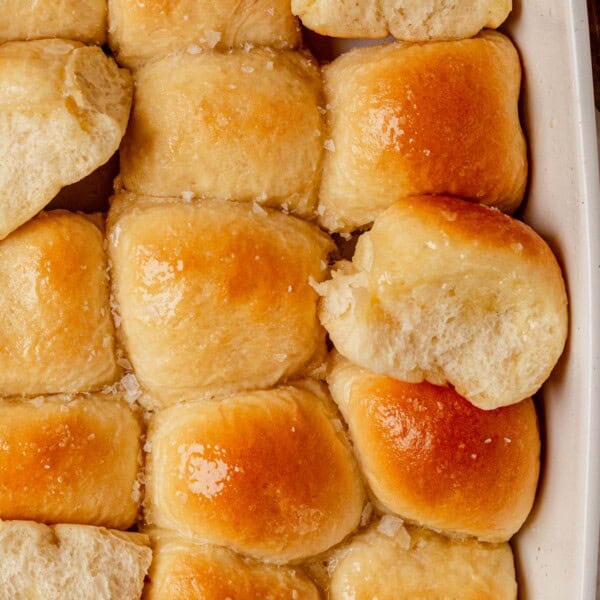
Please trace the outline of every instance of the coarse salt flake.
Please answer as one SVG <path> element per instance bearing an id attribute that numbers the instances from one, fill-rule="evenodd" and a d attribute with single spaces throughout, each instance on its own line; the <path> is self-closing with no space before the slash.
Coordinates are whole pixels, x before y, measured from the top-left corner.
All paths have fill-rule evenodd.
<path id="1" fill-rule="evenodd" d="M 384 515 L 381 519 L 377 526 L 377 530 L 387 536 L 392 537 L 396 536 L 403 527 L 403 520 L 399 518 L 392 515 Z"/>
<path id="2" fill-rule="evenodd" d="M 333 140 L 331 139 L 326 139 L 324 143 L 324 147 L 327 151 L 331 152 L 335 152 L 336 150 L 335 144 Z"/>
<path id="3" fill-rule="evenodd" d="M 194 199 L 195 195 L 196 194 L 192 191 L 183 191 L 181 195 L 182 199 L 186 202 L 190 202 Z"/>
<path id="4" fill-rule="evenodd" d="M 196 44 L 191 44 L 187 47 L 186 51 L 188 54 L 195 55 L 199 54 L 202 52 L 202 48 Z"/>

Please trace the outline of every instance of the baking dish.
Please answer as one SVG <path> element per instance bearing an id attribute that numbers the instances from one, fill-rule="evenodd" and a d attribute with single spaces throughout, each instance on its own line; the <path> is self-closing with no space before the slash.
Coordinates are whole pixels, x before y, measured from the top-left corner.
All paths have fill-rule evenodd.
<path id="1" fill-rule="evenodd" d="M 599 410 L 600 344 L 600 193 L 589 35 L 585 0 L 527 0 L 517 6 L 506 28 L 520 50 L 525 71 L 522 112 L 530 144 L 531 178 L 524 218 L 550 243 L 564 267 L 570 298 L 571 335 L 564 356 L 543 390 L 540 404 L 544 437 L 543 472 L 535 508 L 515 544 L 522 599 L 595 599 L 600 505 L 600 414 Z"/>
<path id="2" fill-rule="evenodd" d="M 595 598 L 600 510 L 600 233 L 600 188 L 586 0 L 517 0 L 511 18 L 502 29 L 513 39 L 521 54 L 524 70 L 521 113 L 530 146 L 531 173 L 528 193 L 522 216 L 549 242 L 563 266 L 569 291 L 571 328 L 565 353 L 539 397 L 538 405 L 544 442 L 542 475 L 535 507 L 525 526 L 514 541 L 521 600 L 591 600 Z M 327 60 L 354 46 L 382 42 L 375 40 L 331 40 L 308 33 L 305 40 L 320 59 Z"/>

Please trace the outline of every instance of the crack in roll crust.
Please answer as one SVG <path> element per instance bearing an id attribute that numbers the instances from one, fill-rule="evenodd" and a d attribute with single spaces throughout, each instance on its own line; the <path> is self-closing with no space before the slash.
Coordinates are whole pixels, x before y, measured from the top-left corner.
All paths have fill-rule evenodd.
<path id="1" fill-rule="evenodd" d="M 308 54 L 296 52 L 277 52 L 267 49 L 255 49 L 251 51 L 181 53 L 146 65 L 135 73 L 136 99 L 129 127 L 121 148 L 121 170 L 123 185 L 129 192 L 164 197 L 180 197 L 184 194 L 205 198 L 254 202 L 265 206 L 280 207 L 302 217 L 313 217 L 317 198 L 323 147 L 323 119 L 319 111 L 321 100 L 321 81 L 317 63 Z"/>
<path id="2" fill-rule="evenodd" d="M 333 397 L 349 425 L 350 434 L 363 471 L 378 502 L 385 510 L 432 529 L 475 536 L 484 541 L 499 542 L 507 540 L 520 529 L 533 505 L 539 473 L 540 440 L 534 403 L 529 399 L 518 404 L 490 411 L 476 408 L 450 388 L 433 386 L 427 383 L 411 384 L 375 374 L 357 367 L 336 353 L 332 358 L 328 380 Z"/>
<path id="3" fill-rule="evenodd" d="M 115 356 L 114 327 L 110 316 L 106 258 L 103 248 L 102 222 L 94 218 L 61 211 L 51 211 L 39 215 L 0 242 L 0 287 L 2 294 L 0 305 L 0 396 L 11 396 L 94 391 L 114 381 L 118 374 Z"/>
<path id="4" fill-rule="evenodd" d="M 368 224 L 387 207 L 403 197 L 425 194 L 447 194 L 494 206 L 506 212 L 514 212 L 522 200 L 527 180 L 526 143 L 520 126 L 518 110 L 521 70 L 518 54 L 508 38 L 494 32 L 487 32 L 471 40 L 425 44 L 396 44 L 352 50 L 324 68 L 324 86 L 327 105 L 328 134 L 335 150 L 325 153 L 319 208 L 321 225 L 332 231 L 348 231 Z"/>
<path id="5" fill-rule="evenodd" d="M 204 542 L 226 546 L 254 557 L 278 563 L 296 560 L 322 552 L 340 541 L 358 526 L 364 501 L 364 492 L 355 461 L 342 433 L 335 428 L 340 425 L 334 408 L 314 382 L 307 382 L 301 387 L 286 387 L 234 396 L 217 402 L 209 401 L 173 406 L 155 415 L 150 427 L 149 439 L 153 448 L 147 459 L 146 518 L 149 524 L 176 530 Z"/>
<path id="6" fill-rule="evenodd" d="M 18 400 L 0 400 L 0 519 L 29 519 L 49 523 L 67 522 L 127 529 L 133 525 L 137 515 L 139 500 L 133 493 L 139 470 L 141 425 L 126 403 L 96 394 L 77 397 L 52 396 L 28 401 Z"/>
<path id="7" fill-rule="evenodd" d="M 352 262 L 339 263 L 331 279 L 318 287 L 321 294 L 320 317 L 339 352 L 353 362 L 375 372 L 413 383 L 425 380 L 437 385 L 451 384 L 464 397 L 480 408 L 491 409 L 518 402 L 533 395 L 546 380 L 561 355 L 566 339 L 568 323 L 566 290 L 559 265 L 547 244 L 528 226 L 493 209 L 451 198 L 422 196 L 399 201 L 379 216 L 370 232 L 360 236 Z"/>
<path id="8" fill-rule="evenodd" d="M 261 563 L 239 556 L 225 548 L 199 543 L 166 531 L 151 532 L 153 542 L 154 558 L 150 576 L 150 583 L 146 589 L 146 600 L 220 600 L 224 598 L 234 598 L 238 600 L 318 600 L 320 596 L 314 584 L 308 580 L 298 568 L 289 568 Z"/>
<path id="9" fill-rule="evenodd" d="M 150 59 L 192 46 L 196 48 L 216 48 L 221 50 L 249 45 L 269 46 L 280 49 L 296 47 L 300 41 L 300 32 L 298 24 L 291 12 L 289 0 L 180 0 L 146 0 L 142 3 L 137 0 L 109 0 L 110 14 L 109 38 L 111 47 L 116 54 L 120 63 L 130 66 L 137 66 Z"/>
<path id="10" fill-rule="evenodd" d="M 0 46 L 0 155 L 4 158 L 0 165 L 0 240 L 30 219 L 54 198 L 62 187 L 78 181 L 109 160 L 118 148 L 128 121 L 132 96 L 132 85 L 129 73 L 121 68 L 98 47 L 87 47 L 78 42 L 56 39 L 26 42 L 10 42 Z"/>
<path id="11" fill-rule="evenodd" d="M 390 34 L 398 39 L 412 41 L 448 40 L 472 37 L 485 28 L 497 28 L 504 22 L 512 8 L 512 0 L 292 0 L 292 11 L 301 18 L 304 26 L 323 35 L 346 38 L 384 38 Z"/>
<path id="12" fill-rule="evenodd" d="M 113 284 L 122 322 L 119 330 L 139 380 L 151 394 L 141 401 L 163 406 L 191 398 L 215 396 L 242 390 L 270 387 L 281 380 L 307 374 L 322 363 L 325 353 L 325 333 L 317 319 L 317 295 L 309 284 L 309 277 L 321 282 L 326 276 L 328 255 L 334 248 L 332 241 L 315 226 L 274 211 L 256 211 L 247 204 L 201 201 L 196 204 L 120 195 L 114 202 L 109 217 L 109 249 L 113 264 Z"/>

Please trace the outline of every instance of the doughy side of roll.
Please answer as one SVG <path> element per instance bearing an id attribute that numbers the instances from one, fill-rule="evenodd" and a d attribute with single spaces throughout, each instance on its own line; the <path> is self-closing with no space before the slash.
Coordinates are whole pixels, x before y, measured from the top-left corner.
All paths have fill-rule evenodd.
<path id="1" fill-rule="evenodd" d="M 27 521 L 0 521 L 0 598 L 38 600 L 63 600 L 73 598 L 89 600 L 138 600 L 141 595 L 145 576 L 150 566 L 152 556 L 148 536 L 138 533 L 123 532 L 88 526 L 59 524 L 51 527 Z"/>
<path id="2" fill-rule="evenodd" d="M 195 542 L 187 538 L 165 531 L 151 533 L 153 543 L 154 557 L 148 584 L 143 597 L 147 600 L 220 600 L 231 598 L 238 600 L 262 600 L 266 598 L 273 600 L 316 600 L 320 598 L 317 588 L 297 567 L 291 568 L 264 564 L 238 555 L 225 548 Z"/>
<path id="3" fill-rule="evenodd" d="M 107 273 L 107 260 L 103 246 L 103 224 L 101 219 L 58 210 L 40 214 L 0 242 L 0 397 L 93 391 L 113 382 L 118 375 L 115 353 L 115 333 L 110 313 Z"/>
<path id="4" fill-rule="evenodd" d="M 136 99 L 130 125 L 121 149 L 122 183 L 129 192 L 164 197 L 193 197 L 243 201 L 281 208 L 303 217 L 314 216 L 320 177 L 324 138 L 321 106 L 321 79 L 316 61 L 306 53 L 254 49 L 250 51 L 180 53 L 148 64 L 135 73 Z"/>
<path id="5" fill-rule="evenodd" d="M 509 544 L 485 544 L 472 540 L 453 540 L 424 529 L 403 526 L 402 521 L 394 517 L 384 516 L 381 520 L 337 550 L 329 557 L 328 571 L 330 575 L 328 597 L 332 600 L 374 600 L 441 600 L 517 600 L 517 587 L 513 557 Z"/>
<path id="6" fill-rule="evenodd" d="M 224 546 L 253 557 L 276 563 L 298 560 L 327 550 L 355 529 L 359 522 L 364 501 L 364 492 L 354 457 L 343 435 L 341 423 L 331 402 L 315 382 L 306 382 L 295 387 L 283 387 L 235 396 L 219 401 L 205 401 L 174 406 L 157 413 L 152 420 L 148 436 L 150 451 L 147 457 L 145 514 L 148 524 L 178 531 L 203 542 Z"/>
<path id="7" fill-rule="evenodd" d="M 428 383 L 411 384 L 375 374 L 354 365 L 339 355 L 333 354 L 328 376 L 331 393 L 349 426 L 350 435 L 363 472 L 380 507 L 420 525 L 452 534 L 471 535 L 490 542 L 505 542 L 520 529 L 533 505 L 540 467 L 540 440 L 535 409 L 531 400 L 490 411 L 484 411 L 472 405 L 450 388 L 434 386 Z"/>
<path id="8" fill-rule="evenodd" d="M 526 145 L 519 121 L 518 105 L 521 77 L 520 61 L 516 49 L 508 38 L 496 32 L 484 32 L 476 38 L 462 41 L 421 44 L 397 44 L 355 49 L 341 56 L 324 68 L 324 89 L 327 105 L 328 143 L 325 155 L 319 205 L 320 224 L 331 231 L 350 231 L 371 223 L 382 211 L 401 198 L 422 194 L 448 194 L 514 212 L 522 200 L 527 180 L 527 160 Z"/>
<path id="9" fill-rule="evenodd" d="M 415 41 L 448 40 L 469 38 L 475 35 L 483 28 L 497 28 L 504 22 L 512 8 L 512 0 L 297 0 L 292 0 L 292 11 L 301 18 L 304 26 L 322 35 L 345 38 L 384 38 L 390 34 L 400 40 Z"/>
<path id="10" fill-rule="evenodd" d="M 323 296 L 320 307 L 320 316 L 338 351 L 357 365 L 400 380 L 415 383 L 425 380 L 437 385 L 451 384 L 459 394 L 485 410 L 516 403 L 533 395 L 546 380 L 563 351 L 568 325 L 566 290 L 559 265 L 548 245 L 527 225 L 490 208 L 448 197 L 414 197 L 397 202 L 377 219 L 371 231 L 360 237 L 352 262 L 339 262 L 331 280 L 317 287 Z"/>
<path id="11" fill-rule="evenodd" d="M 309 374 L 325 357 L 325 333 L 317 319 L 317 296 L 308 280 L 322 281 L 327 275 L 328 254 L 334 249 L 333 242 L 315 226 L 272 210 L 257 210 L 248 204 L 211 201 L 188 203 L 122 195 L 115 199 L 109 217 L 109 250 L 113 266 L 113 283 L 120 321 L 119 333 L 140 381 L 148 393 L 141 401 L 157 407 L 169 405 L 183 400 L 227 394 L 245 389 L 267 388 L 282 380 Z"/>
<path id="12" fill-rule="evenodd" d="M 138 418 L 125 402 L 97 394 L 74 397 L 54 396 L 29 400 L 0 400 L 0 519 L 29 519 L 47 523 L 76 523 L 126 529 L 134 525 L 141 497 L 138 480 L 141 458 L 141 426 Z"/>
<path id="13" fill-rule="evenodd" d="M 132 86 L 129 73 L 121 69 L 97 47 L 88 47 L 78 42 L 55 39 L 27 42 L 11 42 L 0 46 L 0 155 L 4 158 L 0 164 L 0 240 L 31 218 L 54 198 L 62 187 L 80 180 L 108 160 L 118 148 L 126 128 L 131 104 Z"/>
<path id="14" fill-rule="evenodd" d="M 106 41 L 107 25 L 107 5 L 106 0 L 62 0 L 58 2 L 54 0 L 0 0 L 0 44 L 10 41 L 55 38 L 75 40 L 90 44 L 102 44 Z"/>
<path id="15" fill-rule="evenodd" d="M 221 50 L 249 45 L 269 46 L 280 49 L 296 47 L 300 41 L 300 30 L 297 22 L 291 12 L 289 0 L 192 0 L 146 0 L 142 3 L 136 0 L 109 0 L 110 19 L 109 42 L 120 63 L 130 66 L 137 66 L 152 58 L 190 47 L 197 49 L 217 48 Z"/>

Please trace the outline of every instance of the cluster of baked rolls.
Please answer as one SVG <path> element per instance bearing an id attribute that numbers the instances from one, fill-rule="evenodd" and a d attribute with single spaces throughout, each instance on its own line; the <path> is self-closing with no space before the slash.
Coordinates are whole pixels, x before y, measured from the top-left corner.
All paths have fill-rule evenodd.
<path id="1" fill-rule="evenodd" d="M 532 396 L 545 381 L 562 353 L 567 331 L 567 299 L 560 268 L 548 245 L 530 227 L 510 216 L 523 200 L 527 181 L 527 152 L 518 112 L 521 72 L 518 54 L 507 36 L 480 28 L 498 26 L 511 10 L 510 0 L 442 1 L 159 0 L 0 1 L 0 376 L 0 598 L 152 600 L 283 600 L 516 599 L 517 583 L 509 541 L 522 525 L 533 505 L 540 467 L 540 433 Z M 80 180 L 106 162 L 120 146 L 120 171 L 107 215 L 44 209 L 63 186 Z M 390 33 L 406 41 L 353 50 L 322 67 L 303 45 L 295 14 L 319 33 L 344 37 L 384 37 Z"/>

